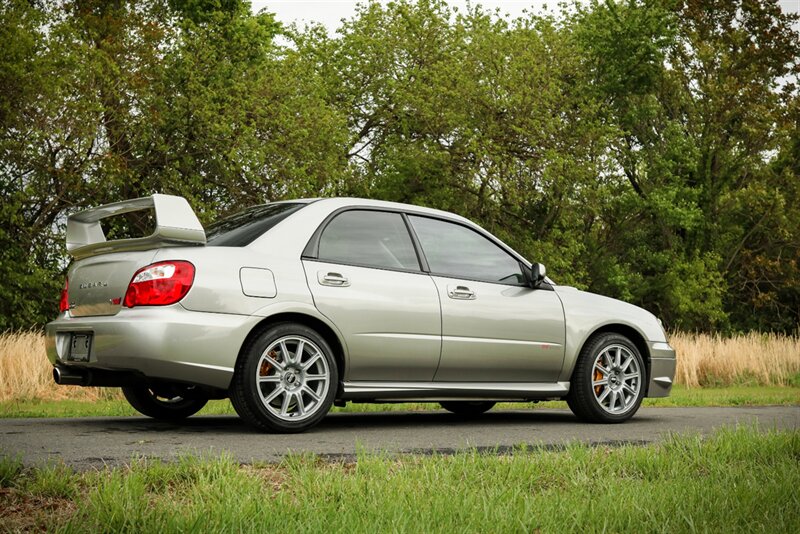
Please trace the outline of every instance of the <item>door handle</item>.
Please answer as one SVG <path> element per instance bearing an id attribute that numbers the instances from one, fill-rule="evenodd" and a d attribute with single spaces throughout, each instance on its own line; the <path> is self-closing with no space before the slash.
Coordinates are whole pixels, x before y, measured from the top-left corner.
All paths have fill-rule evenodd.
<path id="1" fill-rule="evenodd" d="M 448 293 L 449 297 L 453 299 L 466 300 L 476 300 L 476 293 L 466 286 L 459 285 L 454 287 L 449 285 L 448 289 Z"/>
<path id="2" fill-rule="evenodd" d="M 331 272 L 319 271 L 318 274 L 318 280 L 321 285 L 336 287 L 347 287 L 351 285 L 348 278 L 340 273 L 335 272 Z"/>

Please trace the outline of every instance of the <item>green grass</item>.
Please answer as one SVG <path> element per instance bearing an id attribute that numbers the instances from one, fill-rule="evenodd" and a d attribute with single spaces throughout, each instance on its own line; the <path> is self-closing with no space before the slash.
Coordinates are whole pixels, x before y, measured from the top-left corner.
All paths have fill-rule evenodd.
<path id="1" fill-rule="evenodd" d="M 800 386 L 755 386 L 736 385 L 723 387 L 705 388 L 687 388 L 679 386 L 675 386 L 670 396 L 665 398 L 645 399 L 643 405 L 660 407 L 679 406 L 741 406 L 774 405 L 795 405 L 800 404 Z"/>
<path id="2" fill-rule="evenodd" d="M 670 397 L 657 399 L 645 399 L 643 406 L 743 406 L 800 404 L 800 385 L 794 386 L 733 386 L 713 388 L 694 388 L 690 389 L 680 386 L 675 386 Z M 45 417 L 133 416 L 139 414 L 123 400 L 80 401 L 74 400 L 50 401 L 34 400 L 0 401 L 0 418 Z M 429 403 L 375 404 L 363 404 L 349 403 L 345 408 L 333 408 L 333 412 L 419 411 L 440 409 L 438 404 Z M 501 403 L 494 409 L 534 409 L 543 407 L 554 408 L 566 408 L 565 402 L 550 401 L 536 404 L 530 403 Z M 211 402 L 199 413 L 207 415 L 235 414 L 227 399 Z"/>
<path id="3" fill-rule="evenodd" d="M 87 401 L 79 400 L 62 400 L 54 401 L 34 399 L 0 402 L 0 418 L 75 417 L 110 416 L 132 416 L 140 414 L 135 410 L 123 399 Z M 200 414 L 235 414 L 228 400 L 210 401 Z"/>
<path id="4" fill-rule="evenodd" d="M 596 448 L 574 444 L 562 450 L 521 449 L 508 456 L 465 452 L 450 456 L 396 456 L 362 455 L 354 463 L 328 463 L 313 456 L 290 456 L 279 465 L 241 466 L 230 459 L 185 457 L 175 463 L 136 461 L 128 468 L 74 473 L 64 468 L 18 470 L 13 460 L 0 461 L 0 472 L 14 473 L 0 496 L 0 509 L 6 510 L 0 530 L 26 528 L 68 532 L 101 531 L 110 532 L 276 531 L 309 532 L 738 532 L 799 532 L 800 524 L 800 432 L 759 433 L 750 427 L 722 431 L 707 439 L 675 436 L 662 444 L 644 447 Z"/>

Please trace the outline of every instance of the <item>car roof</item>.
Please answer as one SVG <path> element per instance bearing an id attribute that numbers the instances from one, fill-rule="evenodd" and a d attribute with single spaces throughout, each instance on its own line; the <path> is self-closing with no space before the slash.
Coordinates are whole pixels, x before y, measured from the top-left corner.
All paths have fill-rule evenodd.
<path id="1" fill-rule="evenodd" d="M 333 210 L 348 207 L 365 207 L 389 209 L 424 215 L 431 215 L 456 220 L 473 225 L 474 223 L 463 217 L 451 212 L 410 204 L 354 197 L 324 197 L 326 198 L 308 199 L 300 199 L 291 202 L 320 203 Z"/>

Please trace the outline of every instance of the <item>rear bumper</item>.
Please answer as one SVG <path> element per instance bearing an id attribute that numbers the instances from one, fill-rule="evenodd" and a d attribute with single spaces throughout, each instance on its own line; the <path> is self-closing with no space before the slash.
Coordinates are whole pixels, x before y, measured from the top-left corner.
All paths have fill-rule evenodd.
<path id="1" fill-rule="evenodd" d="M 676 366 L 676 354 L 674 349 L 666 342 L 652 342 L 649 347 L 651 359 L 650 364 L 650 376 L 647 397 L 667 397 L 671 390 L 675 376 Z"/>
<path id="2" fill-rule="evenodd" d="M 115 316 L 74 317 L 64 314 L 46 326 L 46 349 L 50 363 L 92 369 L 136 371 L 149 378 L 170 380 L 224 389 L 229 387 L 238 353 L 246 337 L 261 318 L 248 316 L 190 311 L 177 304 L 163 307 L 124 308 Z M 93 338 L 88 362 L 66 361 L 72 333 L 93 333 Z"/>

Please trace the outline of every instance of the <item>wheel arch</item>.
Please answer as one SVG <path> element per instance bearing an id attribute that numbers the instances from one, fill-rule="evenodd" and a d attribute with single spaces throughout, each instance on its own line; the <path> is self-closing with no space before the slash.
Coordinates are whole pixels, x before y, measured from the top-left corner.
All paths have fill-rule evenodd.
<path id="1" fill-rule="evenodd" d="M 290 322 L 301 324 L 313 329 L 323 337 L 333 351 L 339 375 L 337 399 L 341 394 L 343 379 L 346 368 L 345 350 L 343 342 L 332 326 L 321 319 L 307 313 L 292 311 L 284 311 L 264 318 L 251 329 L 241 346 L 237 355 L 237 363 L 243 356 L 245 349 L 253 338 L 259 335 L 272 326 L 276 324 Z"/>
<path id="2" fill-rule="evenodd" d="M 630 339 L 639 351 L 644 360 L 647 376 L 649 381 L 651 365 L 651 357 L 647 341 L 642 333 L 632 326 L 622 323 L 611 323 L 597 327 L 586 335 L 578 349 L 570 371 L 570 379 L 574 373 L 577 365 L 578 358 L 583 349 L 592 339 L 598 335 L 606 333 L 614 333 L 622 335 Z"/>

